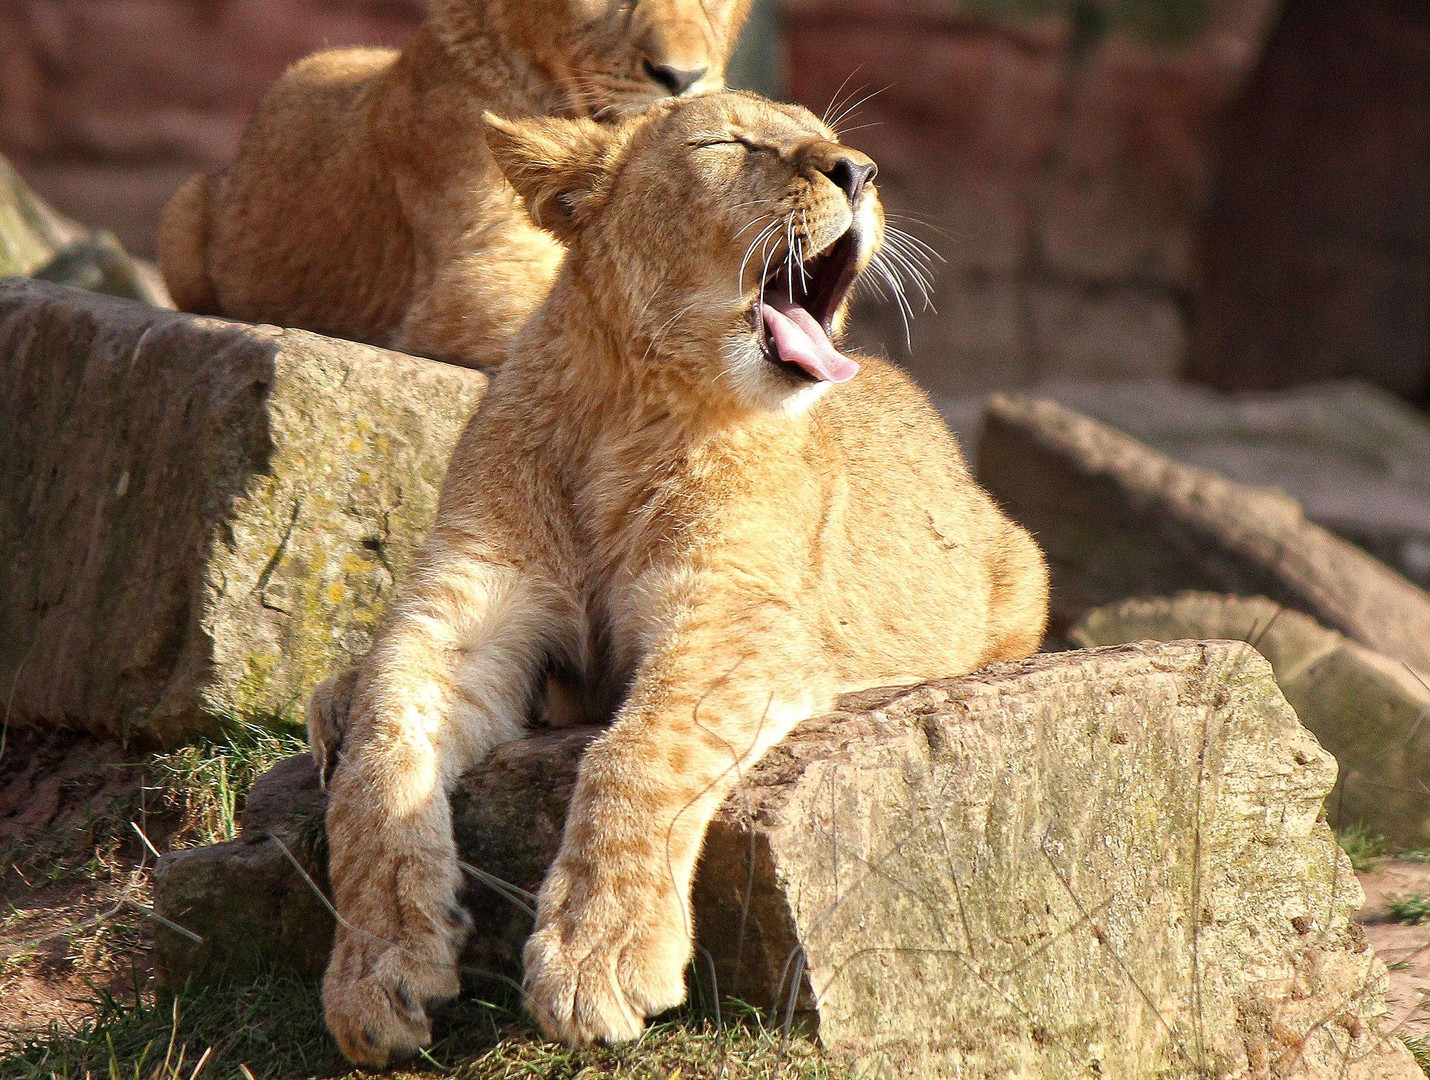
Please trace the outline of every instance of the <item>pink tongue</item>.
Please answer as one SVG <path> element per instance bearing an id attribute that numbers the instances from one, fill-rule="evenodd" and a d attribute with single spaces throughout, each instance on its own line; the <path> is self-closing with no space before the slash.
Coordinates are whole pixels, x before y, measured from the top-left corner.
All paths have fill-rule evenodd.
<path id="1" fill-rule="evenodd" d="M 769 331 L 780 359 L 795 364 L 817 379 L 834 383 L 843 383 L 853 378 L 860 369 L 859 364 L 836 350 L 822 326 L 802 307 L 772 301 L 764 304 L 762 310 L 765 325 Z"/>

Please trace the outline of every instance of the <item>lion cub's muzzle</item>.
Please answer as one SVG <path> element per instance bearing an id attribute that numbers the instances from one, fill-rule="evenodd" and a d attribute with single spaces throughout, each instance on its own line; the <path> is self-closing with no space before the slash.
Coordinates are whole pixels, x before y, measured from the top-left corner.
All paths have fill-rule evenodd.
<path id="1" fill-rule="evenodd" d="M 763 284 L 753 312 L 755 327 L 766 359 L 780 366 L 788 375 L 800 381 L 841 383 L 853 378 L 860 368 L 857 362 L 839 352 L 830 339 L 834 319 L 860 272 L 861 233 L 853 224 L 830 248 L 805 261 L 796 261 L 793 251 Z M 856 200 L 867 180 L 850 178 Z"/>

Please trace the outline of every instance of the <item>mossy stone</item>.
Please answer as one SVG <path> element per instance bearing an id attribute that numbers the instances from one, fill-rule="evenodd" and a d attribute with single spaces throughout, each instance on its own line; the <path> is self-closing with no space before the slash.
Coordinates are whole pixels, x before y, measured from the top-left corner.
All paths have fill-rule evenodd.
<path id="1" fill-rule="evenodd" d="M 432 520 L 448 457 L 487 383 L 479 372 L 301 332 L 185 315 L 43 282 L 0 282 L 0 416 L 0 452 L 8 464 L 0 488 L 0 669 L 12 723 L 66 726 L 169 745 L 211 732 L 227 717 L 264 722 L 299 709 L 308 691 L 327 674 L 360 658 Z"/>

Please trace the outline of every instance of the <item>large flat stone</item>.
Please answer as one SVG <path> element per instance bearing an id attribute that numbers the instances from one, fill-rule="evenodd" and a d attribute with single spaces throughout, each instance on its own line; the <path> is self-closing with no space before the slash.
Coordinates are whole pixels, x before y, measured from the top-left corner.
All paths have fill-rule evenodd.
<path id="1" fill-rule="evenodd" d="M 1140 595 L 1173 595 L 1186 589 L 1263 596 L 1292 609 L 1302 611 L 1358 642 L 1430 675 L 1430 595 L 1360 548 L 1307 519 L 1299 504 L 1280 491 L 1241 485 L 1213 472 L 1174 461 L 1123 433 L 1053 401 L 1021 395 L 997 395 L 989 402 L 977 456 L 978 477 L 1018 521 L 1032 529 L 1050 561 L 1054 631 L 1061 632 L 1092 608 Z"/>
<path id="2" fill-rule="evenodd" d="M 1430 585 L 1430 416 L 1384 391 L 1357 381 L 1331 382 L 1273 392 L 1228 395 L 1195 385 L 1152 379 L 1107 382 L 1062 380 L 1040 383 L 1031 392 L 1077 410 L 1125 432 L 1175 461 L 1217 472 L 1241 484 L 1281 489 L 1301 503 L 1309 519 L 1357 543 L 1423 586 Z M 982 414 L 982 399 L 955 412 Z"/>
<path id="3" fill-rule="evenodd" d="M 450 450 L 486 386 L 480 373 L 304 333 L 187 316 L 46 283 L 15 281 L 0 283 L 0 521 L 0 674 L 10 723 L 71 726 L 169 744 L 211 729 L 222 718 L 265 720 L 297 704 L 321 677 L 365 654 L 372 630 L 432 518 Z"/>
<path id="4" fill-rule="evenodd" d="M 1175 597 L 1138 598 L 1089 612 L 1069 634 L 1072 644 L 1087 647 L 1151 640 L 1225 639 L 1246 641 L 1271 663 L 1278 683 L 1300 719 L 1339 763 L 1337 787 L 1326 803 L 1331 821 L 1338 826 L 1361 825 L 1385 837 L 1399 849 L 1430 848 L 1430 686 L 1403 664 L 1364 647 L 1308 617 L 1260 597 L 1247 598 L 1187 592 Z"/>
<path id="5" fill-rule="evenodd" d="M 1421 1080 L 1405 1047 L 1380 1025 L 1385 972 L 1351 921 L 1363 895 L 1321 815 L 1336 764 L 1297 721 L 1262 657 L 1237 643 L 1184 643 L 1048 655 L 919 688 L 852 695 L 835 714 L 806 722 L 751 772 L 716 817 L 694 889 L 700 978 L 780 1017 L 799 1015 L 832 1053 L 903 1078 L 1280 1077 Z M 315 889 L 322 886 L 321 794 L 307 759 L 292 759 L 259 784 L 249 804 L 243 838 L 224 846 L 164 855 L 155 880 L 158 913 L 204 937 L 201 945 L 159 926 L 160 964 L 168 979 L 202 978 L 277 959 L 313 975 L 320 969 L 332 922 Z M 530 918 L 494 881 L 534 889 L 554 853 L 587 731 L 547 733 L 504 746 L 458 785 L 454 819 L 463 858 L 485 873 L 466 899 L 477 924 L 467 959 L 473 970 L 513 975 Z"/>

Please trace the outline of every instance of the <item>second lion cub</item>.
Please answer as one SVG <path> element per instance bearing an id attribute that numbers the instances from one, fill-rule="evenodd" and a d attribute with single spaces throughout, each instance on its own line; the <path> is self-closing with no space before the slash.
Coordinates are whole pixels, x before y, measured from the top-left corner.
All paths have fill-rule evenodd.
<path id="1" fill-rule="evenodd" d="M 342 920 L 323 989 L 328 1024 L 351 1059 L 375 1065 L 414 1051 L 431 1037 L 425 1006 L 458 991 L 457 961 L 464 930 L 447 786 L 499 742 L 518 737 L 544 674 L 555 669 L 611 727 L 585 754 L 559 854 L 540 892 L 537 924 L 525 952 L 527 1005 L 550 1036 L 572 1043 L 634 1039 L 648 1016 L 680 1003 L 692 947 L 689 885 L 708 821 L 739 775 L 794 726 L 853 689 L 955 675 L 1036 650 L 1044 629 L 1048 579 L 1038 548 L 973 481 L 950 434 L 920 392 L 891 365 L 844 355 L 833 344 L 851 288 L 884 240 L 874 165 L 804 110 L 734 92 L 658 106 L 649 121 L 612 128 L 573 120 L 489 121 L 492 152 L 536 219 L 570 246 L 552 293 L 527 325 L 455 452 L 433 532 L 353 688 L 351 717 L 328 808 L 332 884 Z"/>

